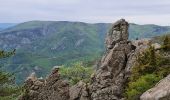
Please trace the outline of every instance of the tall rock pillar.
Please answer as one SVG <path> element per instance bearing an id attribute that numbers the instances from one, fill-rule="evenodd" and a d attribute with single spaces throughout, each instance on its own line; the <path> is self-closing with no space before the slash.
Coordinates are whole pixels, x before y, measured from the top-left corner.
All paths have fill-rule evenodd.
<path id="1" fill-rule="evenodd" d="M 112 27 L 108 33 L 106 39 L 106 46 L 107 50 L 106 51 L 106 55 L 104 55 L 99 66 L 99 68 L 96 72 L 92 79 L 93 79 L 93 81 L 91 87 L 91 99 L 94 100 L 121 100 L 119 99 L 123 97 L 122 96 L 124 89 L 125 83 L 127 79 L 126 75 L 127 71 L 126 68 L 128 60 L 129 57 L 132 50 L 132 46 L 130 42 L 128 42 L 128 28 L 129 24 L 123 18 L 112 25 Z"/>

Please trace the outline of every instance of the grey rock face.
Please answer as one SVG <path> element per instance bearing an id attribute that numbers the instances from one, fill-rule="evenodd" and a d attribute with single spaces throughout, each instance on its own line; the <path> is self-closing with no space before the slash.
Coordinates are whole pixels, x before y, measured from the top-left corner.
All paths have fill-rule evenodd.
<path id="1" fill-rule="evenodd" d="M 127 42 L 128 38 L 128 34 L 129 36 L 128 32 L 128 28 L 129 24 L 123 19 L 122 19 L 118 21 L 113 24 L 111 29 L 110 29 L 109 33 L 107 33 L 106 41 L 106 45 L 108 49 L 112 49 L 115 43 L 117 43 L 121 41 Z"/>
<path id="2" fill-rule="evenodd" d="M 125 82 L 127 81 L 127 77 L 125 77 L 127 72 L 126 71 L 127 63 L 129 58 L 132 53 L 132 45 L 129 41 L 128 43 L 128 23 L 123 19 L 122 19 L 113 24 L 112 28 L 109 32 L 106 39 L 107 52 L 105 56 L 102 58 L 101 63 L 99 69 L 95 74 L 93 78 L 93 82 L 90 87 L 91 96 L 92 100 L 119 100 L 123 97 L 122 95 L 124 90 Z"/>
<path id="3" fill-rule="evenodd" d="M 132 47 L 132 51 L 129 56 L 126 67 L 126 69 L 125 69 L 127 74 L 126 75 L 125 77 L 129 77 L 131 72 L 132 67 L 138 63 L 137 61 L 136 61 L 139 54 L 143 52 L 148 48 L 149 48 L 150 40 L 148 39 L 143 39 L 139 40 L 132 41 L 129 43 L 133 45 L 131 45 Z"/>
<path id="4" fill-rule="evenodd" d="M 90 95 L 88 89 L 89 89 L 88 85 L 84 83 L 81 81 L 80 82 L 70 88 L 70 100 L 90 100 Z"/>
<path id="5" fill-rule="evenodd" d="M 143 100 L 170 100 L 170 75 L 167 76 L 167 77 L 163 79 L 158 83 L 157 84 L 156 86 L 150 89 L 141 95 L 140 99 Z"/>
<path id="6" fill-rule="evenodd" d="M 58 72 L 58 68 L 56 68 L 52 70 L 52 72 L 45 80 L 36 78 L 34 74 L 30 75 L 30 77 L 28 77 L 25 83 L 26 91 L 27 92 L 23 95 L 19 97 L 19 100 L 69 100 L 69 84 L 65 81 L 61 80 L 59 75 Z"/>

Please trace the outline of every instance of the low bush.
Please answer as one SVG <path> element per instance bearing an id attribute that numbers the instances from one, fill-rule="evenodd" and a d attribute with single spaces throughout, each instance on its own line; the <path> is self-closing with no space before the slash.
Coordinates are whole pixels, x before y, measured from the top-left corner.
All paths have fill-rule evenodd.
<path id="1" fill-rule="evenodd" d="M 163 56 L 163 53 L 166 51 L 160 52 L 156 52 L 154 48 L 155 47 L 150 46 L 147 50 L 142 53 L 138 55 L 137 60 L 137 64 L 134 66 L 133 66 L 131 75 L 129 79 L 129 81 L 125 90 L 125 95 L 128 100 L 138 100 L 141 94 L 147 90 L 151 88 L 161 79 L 165 77 L 169 74 L 170 74 L 170 59 L 166 57 Z"/>
<path id="2" fill-rule="evenodd" d="M 128 83 L 128 87 L 126 91 L 126 93 L 128 100 L 138 100 L 141 94 L 147 90 L 155 85 L 161 78 L 158 76 L 154 74 L 145 74 L 147 75 L 143 75 L 140 77 L 135 81 L 131 81 Z"/>
<path id="3" fill-rule="evenodd" d="M 80 81 L 81 80 L 84 82 L 88 83 L 89 81 L 90 83 L 90 77 L 93 72 L 93 68 L 92 67 L 88 67 L 82 66 L 84 65 L 80 62 L 79 62 L 77 63 L 76 63 L 71 66 L 62 66 L 60 69 L 60 71 L 61 77 L 67 80 L 73 85 Z"/>
<path id="4" fill-rule="evenodd" d="M 162 49 L 165 51 L 170 51 L 170 37 L 169 36 L 165 36 L 163 42 Z"/>

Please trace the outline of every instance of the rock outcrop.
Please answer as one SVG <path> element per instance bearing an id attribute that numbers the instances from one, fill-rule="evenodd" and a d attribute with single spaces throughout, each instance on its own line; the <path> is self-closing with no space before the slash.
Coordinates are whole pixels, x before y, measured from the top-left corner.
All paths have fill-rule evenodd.
<path id="1" fill-rule="evenodd" d="M 45 80 L 36 78 L 34 74 L 30 75 L 30 77 L 28 77 L 25 83 L 25 88 L 26 88 L 25 92 L 21 97 L 20 95 L 19 100 L 69 100 L 69 84 L 65 81 L 61 80 L 59 75 L 58 72 L 58 68 L 54 68 L 52 71 L 52 72 Z"/>
<path id="2" fill-rule="evenodd" d="M 119 100 L 124 96 L 122 96 L 128 76 L 128 71 L 130 70 L 126 70 L 127 68 L 127 63 L 132 53 L 135 48 L 132 44 L 132 43 L 128 41 L 128 28 L 129 24 L 123 19 L 122 19 L 113 24 L 112 28 L 109 32 L 106 38 L 106 44 L 107 50 L 105 56 L 103 57 L 99 66 L 99 68 L 93 77 L 93 81 L 90 87 L 91 96 L 92 100 Z"/>
<path id="3" fill-rule="evenodd" d="M 88 84 L 85 83 L 81 81 L 80 82 L 70 88 L 70 100 L 91 100 L 89 92 L 89 89 Z"/>
<path id="4" fill-rule="evenodd" d="M 167 77 L 161 80 L 161 81 L 156 84 L 156 86 L 150 89 L 141 95 L 140 99 L 143 100 L 170 100 L 170 75 L 167 76 Z"/>
<path id="5" fill-rule="evenodd" d="M 71 93 L 70 98 L 71 96 L 71 100 L 119 100 L 123 98 L 123 94 L 126 82 L 130 72 L 131 68 L 130 68 L 133 64 L 134 62 L 130 60 L 132 59 L 134 55 L 134 50 L 137 48 L 129 41 L 128 40 L 128 27 L 129 25 L 123 18 L 112 25 L 112 27 L 107 35 L 106 40 L 106 53 L 101 60 L 99 64 L 97 64 L 97 71 L 92 76 L 92 80 L 91 84 L 87 85 L 87 84 L 81 82 L 72 87 L 71 87 L 70 91 Z"/>
<path id="6" fill-rule="evenodd" d="M 91 83 L 89 84 L 85 84 L 87 83 L 80 82 L 73 86 L 69 88 L 69 87 L 68 83 L 64 81 L 59 78 L 58 69 L 54 69 L 50 75 L 42 82 L 35 78 L 34 79 L 30 78 L 26 82 L 26 87 L 28 87 L 28 94 L 30 99 L 26 99 L 29 100 L 118 100 L 123 99 L 123 94 L 126 83 L 132 66 L 135 60 L 135 58 L 133 61 L 130 59 L 134 58 L 134 53 L 136 48 L 129 40 L 128 42 L 128 30 L 129 24 L 123 19 L 122 19 L 113 24 L 112 27 L 107 35 L 106 40 L 106 52 L 105 54 L 98 65 L 97 64 L 98 68 L 97 70 L 94 74 L 91 79 Z M 23 95 L 22 98 L 24 97 Z"/>

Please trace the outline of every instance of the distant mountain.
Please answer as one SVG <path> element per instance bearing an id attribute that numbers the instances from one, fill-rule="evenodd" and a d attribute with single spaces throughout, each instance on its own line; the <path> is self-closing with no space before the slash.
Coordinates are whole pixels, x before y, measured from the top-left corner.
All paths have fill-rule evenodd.
<path id="1" fill-rule="evenodd" d="M 130 33 L 130 37 L 131 39 L 140 38 L 148 38 L 157 36 L 165 34 L 170 32 L 170 26 L 160 26 L 151 24 L 145 25 L 130 24 L 129 33 Z"/>
<path id="2" fill-rule="evenodd" d="M 16 23 L 0 23 L 0 31 L 6 29 L 10 27 L 12 27 L 16 25 Z"/>
<path id="3" fill-rule="evenodd" d="M 64 21 L 56 22 L 49 22 L 35 21 L 31 21 L 33 22 L 28 22 L 20 24 L 16 26 L 3 31 L 0 34 L 0 45 L 1 49 L 4 49 L 9 50 L 14 48 L 18 49 L 16 51 L 16 55 L 8 59 L 9 60 L 3 59 L 2 63 L 4 67 L 3 68 L 9 70 L 7 71 L 16 72 L 17 74 L 17 79 L 24 79 L 31 71 L 35 71 L 39 74 L 47 72 L 54 66 L 59 65 L 65 64 L 69 64 L 76 61 L 92 61 L 99 57 L 102 52 L 104 47 L 103 43 L 104 39 L 104 34 L 108 28 L 109 26 L 105 24 L 90 24 L 79 22 L 68 22 Z"/>
<path id="4" fill-rule="evenodd" d="M 16 55 L 8 59 L 4 59 L 1 61 L 1 65 L 4 66 L 3 69 L 16 73 L 17 79 L 22 81 L 30 72 L 35 71 L 38 75 L 42 75 L 42 72 L 47 73 L 53 66 L 65 64 L 69 64 L 73 62 L 80 61 L 88 62 L 91 61 L 95 61 L 104 51 L 104 39 L 108 29 L 110 28 L 111 24 L 107 23 L 100 23 L 92 24 L 80 22 L 57 21 L 31 21 L 29 22 L 22 23 L 12 27 L 8 28 L 0 32 L 0 45 L 1 49 L 10 50 L 16 48 Z M 170 32 L 170 27 L 166 26 L 148 25 L 144 25 L 130 24 L 130 27 L 129 31 L 130 35 L 130 39 L 149 37 L 160 35 L 165 33 Z"/>

